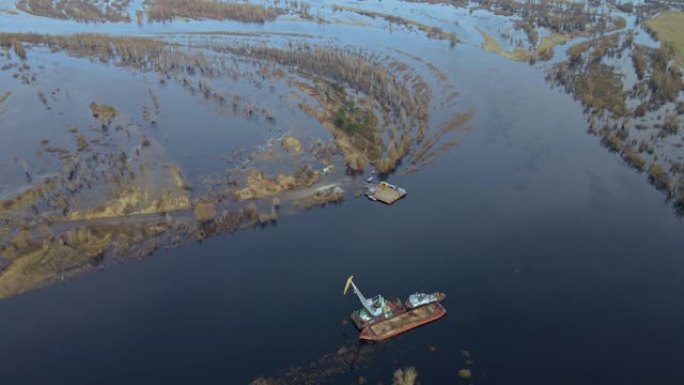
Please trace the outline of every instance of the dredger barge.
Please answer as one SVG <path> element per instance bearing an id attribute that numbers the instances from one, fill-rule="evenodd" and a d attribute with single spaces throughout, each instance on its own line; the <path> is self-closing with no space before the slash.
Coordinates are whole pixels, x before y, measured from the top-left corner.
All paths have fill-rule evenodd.
<path id="1" fill-rule="evenodd" d="M 353 276 L 349 276 L 344 289 L 344 295 L 351 286 L 364 307 L 351 313 L 351 319 L 360 331 L 359 339 L 370 341 L 381 341 L 437 320 L 446 314 L 446 309 L 440 304 L 446 297 L 445 293 L 438 292 L 430 294 L 422 293 L 412 293 L 404 303 L 398 298 L 386 299 L 380 295 L 370 298 L 365 297 L 353 282 Z"/>

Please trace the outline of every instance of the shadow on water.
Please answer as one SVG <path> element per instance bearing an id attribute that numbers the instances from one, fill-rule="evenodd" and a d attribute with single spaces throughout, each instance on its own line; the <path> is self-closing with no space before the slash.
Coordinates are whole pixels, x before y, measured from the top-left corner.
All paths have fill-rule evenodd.
<path id="1" fill-rule="evenodd" d="M 349 378 L 354 378 L 354 373 L 363 368 L 371 366 L 374 358 L 382 346 L 360 342 L 354 336 L 348 337 L 345 332 L 343 336 L 344 343 L 337 351 L 326 354 L 310 362 L 281 370 L 271 376 L 259 377 L 252 381 L 250 385 L 313 385 L 327 383 L 334 379 L 338 381 Z"/>

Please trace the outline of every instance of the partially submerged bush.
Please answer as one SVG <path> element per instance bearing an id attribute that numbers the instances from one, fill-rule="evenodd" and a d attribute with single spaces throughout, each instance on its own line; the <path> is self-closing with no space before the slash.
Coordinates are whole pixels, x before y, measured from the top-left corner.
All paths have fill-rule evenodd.
<path id="1" fill-rule="evenodd" d="M 679 185 L 677 190 L 677 194 L 675 200 L 675 205 L 680 211 L 684 209 L 684 181 L 680 177 Z"/>
<path id="2" fill-rule="evenodd" d="M 645 170 L 646 166 L 646 160 L 637 152 L 632 149 L 627 149 L 624 153 L 625 160 L 631 165 L 637 169 L 637 170 L 641 171 Z"/>
<path id="3" fill-rule="evenodd" d="M 78 135 L 76 136 L 77 144 L 77 151 L 80 152 L 85 151 L 88 147 L 88 143 L 86 138 L 82 135 Z"/>
<path id="4" fill-rule="evenodd" d="M 646 57 L 645 55 L 644 48 L 640 46 L 636 46 L 633 51 L 632 58 L 633 63 L 636 74 L 639 79 L 643 79 L 646 71 L 647 65 Z"/>
<path id="5" fill-rule="evenodd" d="M 27 59 L 27 54 L 25 49 L 22 43 L 18 41 L 14 41 L 13 46 L 15 53 L 19 58 L 23 60 Z"/>
<path id="6" fill-rule="evenodd" d="M 13 91 L 8 91 L 1 95 L 0 96 L 0 104 L 1 104 L 7 100 L 7 97 L 8 99 L 12 92 Z"/>
<path id="7" fill-rule="evenodd" d="M 99 104 L 95 102 L 91 102 L 90 107 L 93 117 L 105 121 L 113 118 L 118 115 L 118 110 L 111 106 L 104 104 Z"/>
<path id="8" fill-rule="evenodd" d="M 571 63 L 573 64 L 577 64 L 581 62 L 582 56 L 588 47 L 588 44 L 582 43 L 584 44 L 577 44 L 572 46 L 567 50 L 567 54 Z"/>
<path id="9" fill-rule="evenodd" d="M 210 202 L 200 202 L 195 205 L 194 212 L 195 217 L 197 221 L 202 222 L 210 221 L 214 219 L 216 215 L 214 204 Z"/>
<path id="10" fill-rule="evenodd" d="M 418 373 L 414 367 L 410 367 L 402 369 L 397 369 L 393 374 L 393 380 L 392 385 L 415 385 L 418 383 L 416 382 L 418 375 Z"/>
<path id="11" fill-rule="evenodd" d="M 602 143 L 612 151 L 615 152 L 619 152 L 621 149 L 622 141 L 619 136 L 610 131 L 610 129 L 604 129 Z"/>
<path id="12" fill-rule="evenodd" d="M 288 135 L 287 135 L 282 139 L 281 144 L 282 146 L 286 151 L 297 154 L 302 153 L 303 149 L 301 142 L 296 138 L 292 136 Z"/>
<path id="13" fill-rule="evenodd" d="M 668 173 L 666 172 L 661 164 L 656 162 L 651 165 L 648 172 L 649 174 L 649 179 L 658 189 L 662 189 L 669 190 L 671 187 L 671 179 Z"/>
<path id="14" fill-rule="evenodd" d="M 682 77 L 682 72 L 677 65 L 670 64 L 676 59 L 676 54 L 674 46 L 664 41 L 659 48 L 652 55 L 652 73 L 649 79 L 648 84 L 652 92 L 651 103 L 657 107 L 667 102 L 675 101 L 681 90 L 684 90 L 684 81 Z"/>
<path id="15" fill-rule="evenodd" d="M 617 116 L 622 116 L 626 113 L 625 101 L 625 97 L 622 90 L 622 85 L 620 77 L 616 75 L 610 67 L 603 65 L 598 65 L 597 68 L 591 69 L 588 74 L 579 78 L 576 87 L 577 91 L 585 104 L 589 107 L 599 110 L 608 110 Z"/>
<path id="16" fill-rule="evenodd" d="M 662 132 L 667 135 L 674 135 L 678 133 L 679 127 L 679 119 L 677 114 L 674 113 L 666 115 L 662 128 Z"/>

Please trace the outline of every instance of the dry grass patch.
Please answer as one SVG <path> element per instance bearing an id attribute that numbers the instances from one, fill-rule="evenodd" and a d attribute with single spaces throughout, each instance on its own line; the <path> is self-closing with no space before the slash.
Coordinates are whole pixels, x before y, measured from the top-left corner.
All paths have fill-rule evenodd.
<path id="1" fill-rule="evenodd" d="M 134 178 L 115 179 L 107 187 L 107 201 L 100 205 L 83 209 L 76 209 L 68 213 L 65 219 L 68 221 L 87 220 L 106 218 L 115 218 L 133 215 L 155 214 L 189 209 L 191 206 L 186 184 L 177 166 L 169 165 L 159 172 L 151 169 L 149 165 L 143 163 L 140 167 L 140 173 Z"/>
<path id="2" fill-rule="evenodd" d="M 563 44 L 567 42 L 571 39 L 571 36 L 565 34 L 555 33 L 550 36 L 545 36 L 542 40 L 537 49 L 537 54 L 540 60 L 546 61 L 551 59 L 553 56 L 553 49 L 557 46 Z"/>
<path id="3" fill-rule="evenodd" d="M 562 86 L 580 100 L 585 107 L 596 112 L 607 111 L 611 112 L 615 116 L 623 116 L 627 113 L 626 98 L 623 87 L 621 74 L 617 73 L 614 67 L 595 61 L 592 61 L 587 65 L 578 69 L 581 70 L 576 72 L 566 63 L 559 63 L 554 66 L 553 74 L 558 84 Z"/>
<path id="4" fill-rule="evenodd" d="M 524 62 L 530 61 L 533 55 L 530 51 L 521 47 L 517 47 L 513 50 L 509 51 L 504 50 L 496 39 L 488 33 L 482 30 L 478 29 L 484 40 L 481 46 L 484 50 L 494 53 L 501 56 L 515 61 Z"/>
<path id="5" fill-rule="evenodd" d="M 215 207 L 213 203 L 208 201 L 204 201 L 196 204 L 194 208 L 194 214 L 197 221 L 202 222 L 211 221 L 215 219 L 216 213 Z"/>
<path id="6" fill-rule="evenodd" d="M 316 172 L 309 166 L 305 166 L 294 175 L 290 175 L 280 174 L 273 178 L 266 177 L 262 171 L 255 169 L 251 170 L 246 179 L 246 187 L 233 192 L 234 197 L 239 200 L 257 199 L 276 195 L 284 191 L 299 187 L 312 186 L 318 179 L 320 174 Z"/>
<path id="7" fill-rule="evenodd" d="M 684 66 L 684 12 L 667 11 L 662 13 L 654 18 L 646 21 L 646 25 L 653 31 L 659 40 L 671 43 L 675 48 L 680 66 Z"/>
<path id="8" fill-rule="evenodd" d="M 645 159 L 636 151 L 632 148 L 628 148 L 624 151 L 623 156 L 626 162 L 635 168 L 640 171 L 644 171 L 646 169 L 647 163 Z"/>
<path id="9" fill-rule="evenodd" d="M 40 200 L 58 186 L 58 180 L 53 178 L 54 179 L 48 179 L 38 184 L 32 186 L 13 197 L 0 201 L 0 214 L 9 213 L 29 207 Z"/>
<path id="10" fill-rule="evenodd" d="M 6 298 L 52 282 L 60 276 L 69 275 L 88 267 L 97 264 L 105 250 L 112 241 L 112 233 L 93 229 L 81 228 L 68 231 L 57 238 L 50 237 L 42 239 L 25 238 L 6 249 L 4 252 L 11 256 L 12 261 L 8 267 L 0 273 L 0 299 Z"/>
<path id="11" fill-rule="evenodd" d="M 526 49 L 520 46 L 508 51 L 504 50 L 496 39 L 488 33 L 478 28 L 478 29 L 484 40 L 481 47 L 485 50 L 515 61 L 524 62 L 537 61 L 535 60 L 548 61 L 553 57 L 553 51 L 555 47 L 570 40 L 571 36 L 558 33 L 554 33 L 553 35 L 544 37 L 536 49 Z"/>
<path id="12" fill-rule="evenodd" d="M 33 15 L 58 19 L 82 21 L 83 22 L 129 22 L 130 18 L 126 11 L 130 0 L 117 0 L 110 3 L 107 1 L 100 2 L 96 1 L 78 0 L 20 0 L 16 2 L 17 8 L 22 11 Z"/>
<path id="13" fill-rule="evenodd" d="M 490 34 L 478 28 L 479 33 L 481 34 L 484 40 L 481 46 L 484 50 L 497 54 L 503 54 L 503 49 L 497 40 Z"/>
<path id="14" fill-rule="evenodd" d="M 321 206 L 325 205 L 329 203 L 337 203 L 343 201 L 345 192 L 341 188 L 336 186 L 332 188 L 323 190 L 319 190 L 308 196 L 304 198 L 295 201 L 295 205 L 300 208 L 305 209 L 309 209 L 317 206 Z"/>
<path id="15" fill-rule="evenodd" d="M 148 20 L 162 22 L 171 20 L 175 18 L 185 18 L 197 20 L 201 19 L 222 20 L 234 20 L 246 22 L 262 23 L 275 20 L 283 11 L 276 8 L 267 8 L 261 5 L 257 5 L 245 3 L 231 3 L 215 0 L 151 0 L 147 10 Z"/>
<path id="16" fill-rule="evenodd" d="M 303 151 L 303 147 L 301 141 L 293 136 L 288 135 L 284 137 L 283 138 L 281 142 L 281 146 L 287 151 L 291 153 L 298 154 L 302 152 Z"/>
<path id="17" fill-rule="evenodd" d="M 445 31 L 439 27 L 426 25 L 413 20 L 404 18 L 394 15 L 374 11 L 364 10 L 356 8 L 341 6 L 337 5 L 333 5 L 333 11 L 344 11 L 353 13 L 372 18 L 381 18 L 387 21 L 387 22 L 405 26 L 409 28 L 416 28 L 427 35 L 429 38 L 449 41 L 452 46 L 460 42 L 455 34 Z"/>
<path id="18" fill-rule="evenodd" d="M 89 106 L 93 116 L 94 117 L 103 121 L 106 121 L 112 119 L 118 115 L 118 110 L 111 106 L 104 104 L 99 104 L 95 102 L 91 102 L 90 106 Z"/>
<path id="19" fill-rule="evenodd" d="M 118 37 L 99 34 L 92 34 L 86 33 L 70 35 L 46 35 L 31 33 L 8 33 L 0 32 L 0 47 L 12 47 L 15 41 L 36 45 L 47 45 L 52 51 L 64 50 L 70 55 L 76 57 L 87 57 L 99 60 L 104 63 L 110 63 L 146 71 L 152 71 L 165 74 L 183 72 L 190 68 L 210 76 L 216 76 L 221 72 L 220 64 L 210 60 L 203 52 L 194 52 L 190 49 L 182 49 L 176 45 L 148 38 L 130 37 Z"/>

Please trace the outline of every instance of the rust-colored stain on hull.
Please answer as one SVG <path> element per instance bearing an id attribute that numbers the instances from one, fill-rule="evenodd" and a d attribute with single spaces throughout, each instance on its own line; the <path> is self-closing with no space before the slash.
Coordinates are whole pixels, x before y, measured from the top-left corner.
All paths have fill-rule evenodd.
<path id="1" fill-rule="evenodd" d="M 370 341 L 381 341 L 395 336 L 439 319 L 446 315 L 446 310 L 440 303 L 433 303 L 406 312 L 400 315 L 364 328 L 360 334 L 360 339 Z"/>

